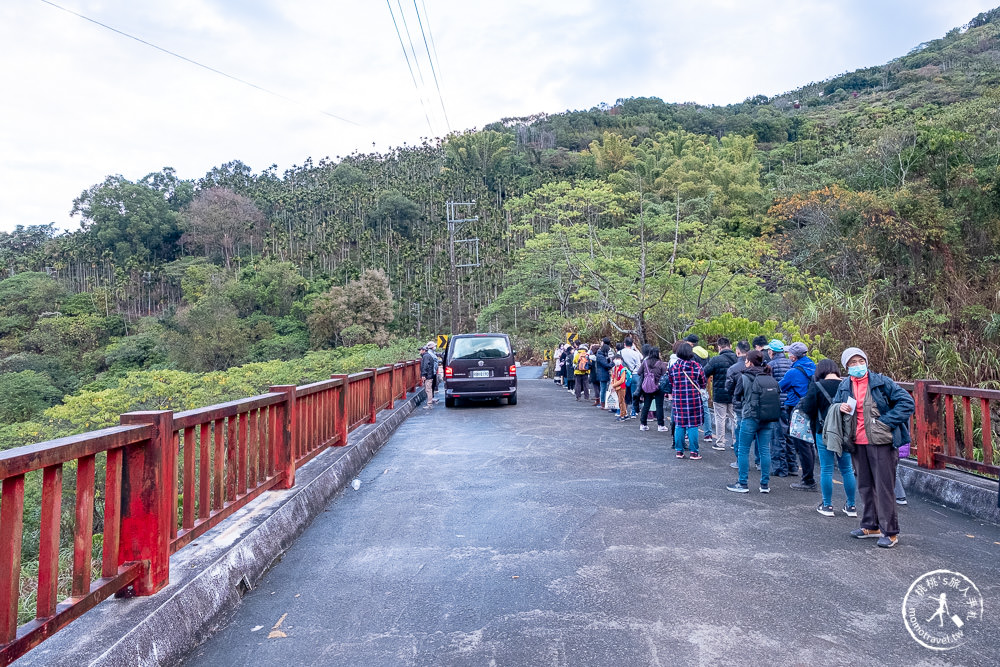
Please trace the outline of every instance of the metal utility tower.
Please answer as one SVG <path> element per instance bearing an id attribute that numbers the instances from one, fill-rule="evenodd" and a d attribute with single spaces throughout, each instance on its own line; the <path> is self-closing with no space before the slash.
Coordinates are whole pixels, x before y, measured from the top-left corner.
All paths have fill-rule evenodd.
<path id="1" fill-rule="evenodd" d="M 467 217 L 471 212 L 475 202 L 460 202 L 448 201 L 446 205 L 450 259 L 450 303 L 451 334 L 457 333 L 457 316 L 459 308 L 457 278 L 457 268 L 480 267 L 479 257 L 478 238 L 456 239 L 456 228 L 463 223 L 478 221 L 478 216 Z M 472 250 L 472 261 L 461 264 L 456 264 L 456 244 L 471 244 Z"/>

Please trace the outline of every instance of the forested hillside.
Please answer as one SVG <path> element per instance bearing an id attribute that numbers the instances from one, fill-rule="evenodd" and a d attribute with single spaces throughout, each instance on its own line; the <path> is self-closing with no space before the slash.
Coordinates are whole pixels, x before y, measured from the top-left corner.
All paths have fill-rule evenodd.
<path id="1" fill-rule="evenodd" d="M 1000 383 L 1000 10 L 994 10 L 888 64 L 852 72 L 773 97 L 761 96 L 723 107 L 665 103 L 658 98 L 632 98 L 582 111 L 509 118 L 444 140 L 372 154 L 327 157 L 280 172 L 273 168 L 256 173 L 238 160 L 219 165 L 197 181 L 182 180 L 168 167 L 136 180 L 112 175 L 68 203 L 81 222 L 81 230 L 62 234 L 36 220 L 0 237 L 0 262 L 10 277 L 0 282 L 0 423 L 36 423 L 66 395 L 111 390 L 136 371 L 210 372 L 250 362 L 298 358 L 310 349 L 448 332 L 453 311 L 461 329 L 504 329 L 521 338 L 521 349 L 551 347 L 564 330 L 579 331 L 588 337 L 632 331 L 649 342 L 670 342 L 686 330 L 742 336 L 764 329 L 809 339 L 830 356 L 850 341 L 869 349 L 875 365 L 901 377 L 934 376 L 957 383 Z M 480 267 L 458 269 L 457 298 L 449 298 L 450 265 L 445 203 L 472 200 L 479 221 L 462 226 L 461 236 L 479 239 Z"/>

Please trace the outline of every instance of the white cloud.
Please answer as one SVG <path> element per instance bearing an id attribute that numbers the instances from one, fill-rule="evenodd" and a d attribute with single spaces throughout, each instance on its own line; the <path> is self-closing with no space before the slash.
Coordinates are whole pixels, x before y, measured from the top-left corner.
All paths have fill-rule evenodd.
<path id="1" fill-rule="evenodd" d="M 184 178 L 198 178 L 214 166 L 238 158 L 259 170 L 276 162 L 282 169 L 306 159 L 415 142 L 430 134 L 385 3 L 318 0 L 175 0 L 171 3 L 131 0 L 58 0 L 67 7 L 198 61 L 294 99 L 297 104 L 258 91 L 145 46 L 34 0 L 13 0 L 0 8 L 0 229 L 54 221 L 63 228 L 76 224 L 67 217 L 73 197 L 113 172 L 134 179 L 170 165 Z M 756 93 L 774 94 L 860 66 L 879 64 L 989 8 L 989 1 L 868 3 L 857 0 L 809 2 L 727 0 L 607 3 L 598 1 L 476 3 L 453 0 L 425 0 L 441 66 L 439 77 L 453 130 L 479 126 L 503 117 L 586 107 L 621 97 L 655 95 L 670 101 L 735 102 Z M 446 130 L 411 1 L 391 2 L 398 18 L 403 7 L 425 79 L 424 106 L 439 137 Z M 320 109 L 361 123 L 359 128 L 322 115 Z"/>

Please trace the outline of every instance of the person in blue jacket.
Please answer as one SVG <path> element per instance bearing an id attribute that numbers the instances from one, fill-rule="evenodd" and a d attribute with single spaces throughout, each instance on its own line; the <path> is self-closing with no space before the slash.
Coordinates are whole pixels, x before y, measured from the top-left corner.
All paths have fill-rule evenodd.
<path id="1" fill-rule="evenodd" d="M 784 351 L 791 363 L 790 367 L 779 381 L 779 387 L 785 398 L 783 403 L 781 425 L 785 436 L 794 449 L 799 459 L 801 470 L 801 480 L 789 486 L 795 490 L 815 491 L 817 487 L 814 476 L 815 453 L 813 444 L 790 436 L 788 432 L 791 415 L 798 403 L 807 393 L 817 365 L 807 356 L 807 346 L 801 342 L 795 342 L 785 347 Z"/>

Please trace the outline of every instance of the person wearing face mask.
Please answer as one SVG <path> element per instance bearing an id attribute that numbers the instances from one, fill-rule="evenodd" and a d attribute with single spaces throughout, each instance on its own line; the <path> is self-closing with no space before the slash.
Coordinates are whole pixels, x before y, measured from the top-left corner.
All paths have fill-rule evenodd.
<path id="1" fill-rule="evenodd" d="M 616 421 L 623 422 L 628 419 L 629 407 L 626 401 L 626 393 L 630 378 L 630 373 L 625 365 L 621 354 L 616 354 L 613 358 L 613 366 L 611 372 L 611 389 L 617 394 L 619 409 Z"/>
<path id="2" fill-rule="evenodd" d="M 891 548 L 897 544 L 899 529 L 894 490 L 899 447 L 910 442 L 908 422 L 915 409 L 914 400 L 890 378 L 868 370 L 868 355 L 861 348 L 851 347 L 842 352 L 841 364 L 847 369 L 849 377 L 842 380 L 833 401 L 840 404 L 841 413 L 852 415 L 851 430 L 856 451 L 853 460 L 862 512 L 860 527 L 850 533 L 855 539 L 878 538 L 878 547 Z"/>

